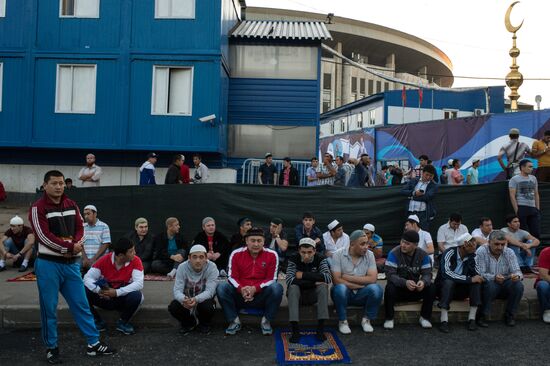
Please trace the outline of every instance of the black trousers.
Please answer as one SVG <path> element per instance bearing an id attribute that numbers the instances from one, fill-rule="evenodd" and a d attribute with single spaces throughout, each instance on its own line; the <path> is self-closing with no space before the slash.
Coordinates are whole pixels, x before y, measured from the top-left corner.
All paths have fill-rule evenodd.
<path id="1" fill-rule="evenodd" d="M 410 291 L 405 287 L 403 288 L 395 286 L 392 282 L 388 282 L 385 288 L 384 296 L 385 318 L 387 320 L 392 320 L 394 317 L 394 307 L 396 303 L 410 301 L 417 301 L 422 300 L 421 315 L 423 318 L 429 320 L 432 314 L 433 303 L 435 296 L 435 287 L 433 284 L 425 287 L 421 292 L 415 291 Z"/>
<path id="2" fill-rule="evenodd" d="M 189 327 L 196 325 L 196 321 L 194 315 L 191 314 L 190 310 L 185 308 L 180 302 L 174 300 L 168 305 L 168 310 L 172 316 L 180 322 L 182 326 Z M 199 323 L 205 325 L 209 325 L 213 316 L 216 307 L 214 299 L 208 299 L 198 304 L 195 309 L 197 317 Z"/>
<path id="3" fill-rule="evenodd" d="M 450 302 L 453 300 L 462 300 L 469 298 L 470 306 L 481 306 L 481 285 L 478 283 L 459 283 L 449 279 L 445 279 L 438 283 L 439 302 L 438 307 L 443 309 L 450 310 Z"/>

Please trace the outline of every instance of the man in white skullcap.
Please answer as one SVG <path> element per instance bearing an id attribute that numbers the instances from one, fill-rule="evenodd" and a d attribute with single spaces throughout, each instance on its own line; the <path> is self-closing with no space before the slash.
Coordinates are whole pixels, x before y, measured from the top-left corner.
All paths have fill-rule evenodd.
<path id="1" fill-rule="evenodd" d="M 0 243 L 0 271 L 6 270 L 6 265 L 5 261 L 12 258 L 14 267 L 20 265 L 19 272 L 24 272 L 28 269 L 29 263 L 33 256 L 33 250 L 35 239 L 32 228 L 25 225 L 23 219 L 18 216 L 14 216 L 10 221 L 10 227 L 2 236 Z"/>
<path id="2" fill-rule="evenodd" d="M 86 205 L 83 210 L 84 222 L 84 236 L 85 240 L 84 245 L 84 249 L 82 252 L 82 268 L 83 272 L 87 271 L 102 255 L 106 253 L 111 243 L 111 238 L 109 226 L 98 218 L 98 211 L 95 205 Z"/>
<path id="3" fill-rule="evenodd" d="M 325 257 L 331 257 L 334 252 L 339 249 L 346 247 L 348 247 L 350 242 L 349 237 L 343 230 L 343 226 L 338 220 L 334 220 L 327 225 L 328 231 L 323 234 L 323 241 L 325 245 Z"/>

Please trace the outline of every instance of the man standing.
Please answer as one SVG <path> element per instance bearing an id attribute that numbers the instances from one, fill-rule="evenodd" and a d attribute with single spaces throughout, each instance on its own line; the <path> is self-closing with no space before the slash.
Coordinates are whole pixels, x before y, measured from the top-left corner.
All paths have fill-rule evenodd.
<path id="1" fill-rule="evenodd" d="M 353 158 L 348 158 L 348 164 L 354 165 L 354 168 L 350 178 L 347 184 L 348 187 L 365 188 L 365 182 L 367 178 L 368 174 L 367 168 L 363 164 L 361 160 Z"/>
<path id="2" fill-rule="evenodd" d="M 24 272 L 28 269 L 29 263 L 33 256 L 34 251 L 35 237 L 31 227 L 25 226 L 22 218 L 18 216 L 14 216 L 10 221 L 10 227 L 2 236 L 0 243 L 0 272 L 6 270 L 5 264 L 5 260 L 12 259 L 14 267 L 20 264 L 19 272 Z"/>
<path id="3" fill-rule="evenodd" d="M 262 229 L 252 228 L 245 233 L 246 247 L 240 248 L 233 251 L 229 260 L 228 282 L 222 283 L 217 287 L 217 295 L 226 319 L 230 323 L 224 333 L 228 335 L 234 335 L 242 328 L 238 314 L 238 308 L 259 308 L 263 310 L 264 314 L 261 321 L 261 330 L 263 335 L 271 335 L 273 331 L 270 323 L 275 317 L 282 299 L 283 287 L 277 282 L 278 262 L 277 252 L 264 248 L 264 234 Z"/>
<path id="4" fill-rule="evenodd" d="M 172 217 L 166 218 L 166 230 L 154 237 L 154 246 L 153 261 L 151 267 L 152 272 L 161 274 L 174 278 L 179 265 L 184 262 L 186 256 L 187 244 L 180 233 L 180 228 L 179 219 Z"/>
<path id="5" fill-rule="evenodd" d="M 182 163 L 180 167 L 180 171 L 182 178 L 182 183 L 185 184 L 189 184 L 190 182 L 190 171 L 189 166 L 185 164 L 185 157 L 182 153 L 181 157 Z"/>
<path id="6" fill-rule="evenodd" d="M 265 153 L 265 162 L 259 167 L 258 178 L 258 183 L 265 185 L 274 185 L 277 180 L 277 169 L 272 162 L 273 158 L 271 153 Z"/>
<path id="7" fill-rule="evenodd" d="M 474 158 L 472 162 L 472 167 L 469 168 L 467 174 L 467 184 L 470 185 L 474 185 L 479 184 L 478 173 L 478 168 L 480 164 L 480 159 L 478 158 Z"/>
<path id="8" fill-rule="evenodd" d="M 476 315 L 479 305 L 481 305 L 481 284 L 483 281 L 479 271 L 476 265 L 476 243 L 472 236 L 467 232 L 457 239 L 457 246 L 451 247 L 446 250 L 441 257 L 440 262 L 440 269 L 436 281 L 437 290 L 439 294 L 439 301 L 438 306 L 441 310 L 441 317 L 440 332 L 449 333 L 448 316 L 451 301 L 468 298 L 470 303 L 470 309 L 468 317 L 468 330 L 473 331 L 477 330 L 476 321 Z"/>
<path id="9" fill-rule="evenodd" d="M 533 142 L 531 155 L 538 159 L 538 165 L 536 173 L 537 180 L 540 182 L 550 182 L 550 130 L 546 130 L 542 139 L 537 141 Z"/>
<path id="10" fill-rule="evenodd" d="M 435 168 L 431 165 L 426 165 L 423 171 L 420 179 L 417 178 L 409 180 L 403 189 L 401 190 L 401 194 L 407 197 L 409 201 L 407 207 L 408 215 L 416 215 L 420 220 L 420 225 L 422 229 L 429 230 L 430 221 L 434 219 L 436 213 L 434 201 L 439 186 L 432 180 L 436 173 Z"/>
<path id="11" fill-rule="evenodd" d="M 173 156 L 172 163 L 168 169 L 165 178 L 165 184 L 183 184 L 183 178 L 181 174 L 181 167 L 183 163 L 181 154 L 177 154 Z"/>
<path id="12" fill-rule="evenodd" d="M 35 264 L 35 271 L 40 300 L 42 331 L 42 338 L 47 348 L 46 359 L 51 364 L 60 364 L 57 330 L 57 312 L 58 296 L 60 291 L 66 300 L 78 326 L 87 339 L 87 355 L 92 356 L 115 353 L 116 351 L 99 341 L 99 333 L 96 328 L 86 297 L 78 260 L 83 250 L 83 223 L 78 207 L 75 202 L 67 198 L 64 194 L 64 176 L 60 171 L 52 170 L 45 174 L 43 183 L 44 195 L 32 205 L 29 215 L 29 220 L 37 237 L 38 247 L 38 257 Z"/>
<path id="13" fill-rule="evenodd" d="M 419 225 L 420 221 L 417 215 L 410 215 L 407 219 L 405 223 L 405 230 L 412 230 L 418 233 L 419 239 L 417 247 L 421 249 L 427 253 L 431 261 L 433 266 L 434 260 L 434 247 L 432 238 L 431 234 L 427 231 L 422 230 Z"/>
<path id="14" fill-rule="evenodd" d="M 155 176 L 155 165 L 158 159 L 158 154 L 152 152 L 147 155 L 147 159 L 142 165 L 139 170 L 140 172 L 140 181 L 139 185 L 156 185 Z"/>
<path id="15" fill-rule="evenodd" d="M 525 230 L 520 229 L 520 220 L 516 215 L 512 214 L 506 217 L 507 227 L 500 230 L 507 234 L 508 248 L 512 249 L 515 254 L 522 273 L 534 273 L 532 268 L 535 259 L 536 249 L 540 243 L 540 241 Z"/>
<path id="16" fill-rule="evenodd" d="M 337 167 L 337 171 L 335 176 L 334 185 L 336 186 L 340 186 L 342 187 L 346 185 L 346 174 L 347 170 L 345 164 L 344 165 L 344 160 L 341 156 L 337 156 L 335 160 L 336 162 Z"/>
<path id="17" fill-rule="evenodd" d="M 200 184 L 207 183 L 207 182 L 209 178 L 209 171 L 207 166 L 203 163 L 202 164 L 202 159 L 201 155 L 197 154 L 196 154 L 194 155 L 193 156 L 193 161 L 195 169 L 193 180 L 194 184 Z"/>
<path id="18" fill-rule="evenodd" d="M 491 309 L 492 303 L 495 298 L 504 299 L 508 298 L 504 317 L 506 325 L 511 326 L 515 326 L 515 315 L 519 307 L 519 303 L 523 295 L 524 287 L 522 282 L 523 276 L 519 267 L 516 256 L 511 249 L 507 247 L 507 241 L 506 234 L 501 231 L 497 230 L 490 233 L 489 243 L 478 248 L 477 253 L 476 260 L 479 271 L 483 279 L 483 289 L 482 308 L 478 325 L 485 327 L 489 325 L 484 321 L 491 313 Z"/>
<path id="19" fill-rule="evenodd" d="M 317 176 L 318 163 L 318 159 L 314 156 L 311 160 L 311 166 L 307 169 L 306 173 L 307 179 L 307 185 L 308 187 L 313 186 L 317 186 L 319 178 Z"/>
<path id="20" fill-rule="evenodd" d="M 87 205 L 84 209 L 84 217 L 85 221 L 84 226 L 84 248 L 82 252 L 82 269 L 84 273 L 107 251 L 111 243 L 111 238 L 109 226 L 97 218 L 97 208 L 93 205 Z"/>
<path id="21" fill-rule="evenodd" d="M 516 128 L 512 128 L 509 132 L 510 141 L 502 147 L 499 151 L 497 159 L 501 167 L 506 173 L 507 180 L 520 173 L 519 162 L 524 158 L 526 154 L 530 154 L 531 150 L 527 144 L 519 141 L 520 131 Z M 506 155 L 507 163 L 505 166 L 503 159 L 504 155 Z"/>
<path id="22" fill-rule="evenodd" d="M 370 322 L 375 320 L 382 300 L 383 292 L 382 288 L 376 283 L 378 273 L 374 256 L 368 249 L 368 238 L 362 230 L 355 230 L 350 236 L 350 246 L 337 251 L 332 258 L 332 274 L 334 285 L 331 291 L 331 296 L 338 315 L 339 321 L 338 329 L 343 334 L 350 334 L 351 330 L 348 323 L 347 316 L 347 305 L 363 306 L 363 314 L 361 325 L 364 332 L 371 334 L 374 330 Z"/>
<path id="23" fill-rule="evenodd" d="M 550 246 L 541 251 L 538 264 L 539 268 L 539 274 L 535 284 L 536 289 L 543 321 L 546 323 L 550 323 Z"/>
<path id="24" fill-rule="evenodd" d="M 361 161 L 362 163 L 365 167 L 367 172 L 367 176 L 365 182 L 365 186 L 370 187 L 376 186 L 375 185 L 374 179 L 375 177 L 375 173 L 374 168 L 371 164 L 371 159 L 369 155 L 368 154 L 365 154 L 361 155 Z"/>
<path id="25" fill-rule="evenodd" d="M 350 241 L 349 237 L 343 230 L 343 226 L 338 220 L 334 220 L 327 225 L 328 231 L 323 234 L 323 240 L 325 247 L 325 257 L 331 257 L 338 250 L 345 247 L 349 246 Z"/>
<path id="26" fill-rule="evenodd" d="M 299 177 L 297 169 L 292 166 L 291 160 L 289 157 L 285 157 L 283 161 L 283 167 L 279 175 L 279 186 L 299 186 Z"/>
<path id="27" fill-rule="evenodd" d="M 224 275 L 226 274 L 229 257 L 231 250 L 231 245 L 225 236 L 220 232 L 216 230 L 216 221 L 211 217 L 205 217 L 202 221 L 202 231 L 197 234 L 193 240 L 192 245 L 198 245 L 196 244 L 204 245 L 207 249 L 206 256 L 208 260 L 215 264 L 218 270 Z"/>
<path id="28" fill-rule="evenodd" d="M 386 174 L 388 169 L 387 165 L 383 165 L 381 168 L 381 170 L 376 173 L 375 185 L 378 186 L 386 186 L 387 184 Z"/>
<path id="29" fill-rule="evenodd" d="M 151 266 L 153 258 L 153 243 L 154 239 L 152 234 L 149 231 L 148 223 L 147 219 L 141 217 L 135 220 L 134 230 L 129 232 L 124 236 L 133 242 L 135 246 L 136 255 L 141 259 L 144 270 L 144 273 L 147 274 L 151 272 Z"/>
<path id="30" fill-rule="evenodd" d="M 324 154 L 323 163 L 321 167 L 321 170 L 317 172 L 318 185 L 334 185 L 334 178 L 336 174 L 337 170 L 337 166 L 333 161 L 333 156 L 328 152 Z"/>
<path id="31" fill-rule="evenodd" d="M 84 283 L 86 287 L 86 293 L 95 324 L 98 331 L 106 331 L 106 324 L 95 309 L 95 305 L 106 310 L 116 310 L 121 314 L 116 326 L 116 330 L 127 335 L 135 334 L 134 327 L 129 322 L 138 310 L 143 300 L 142 292 L 144 277 L 143 268 L 140 258 L 135 255 L 135 247 L 133 242 L 126 238 L 122 238 L 117 241 L 111 254 L 103 257 L 94 264 L 84 277 Z"/>
<path id="32" fill-rule="evenodd" d="M 533 170 L 533 164 L 529 159 L 524 159 L 519 164 L 520 174 L 513 177 L 508 183 L 510 200 L 513 208 L 520 221 L 522 229 L 529 232 L 536 238 L 540 238 L 540 201 L 537 178 L 531 174 Z"/>
<path id="33" fill-rule="evenodd" d="M 173 292 L 174 299 L 167 308 L 170 314 L 180 322 L 181 326 L 180 334 L 189 334 L 196 326 L 201 333 L 206 334 L 210 333 L 210 324 L 214 314 L 216 306 L 214 298 L 216 292 L 217 280 L 219 273 L 216 265 L 207 258 L 207 252 L 205 247 L 201 245 L 193 245 L 190 250 L 188 260 L 178 267 Z"/>
<path id="34" fill-rule="evenodd" d="M 461 161 L 455 158 L 452 162 L 452 168 L 449 173 L 450 177 L 449 181 L 448 182 L 449 185 L 463 185 L 464 181 L 464 177 L 460 171 Z"/>
<path id="35" fill-rule="evenodd" d="M 100 186 L 100 180 L 102 173 L 102 169 L 95 164 L 96 159 L 94 154 L 88 154 L 86 157 L 86 166 L 81 169 L 78 175 L 78 179 L 82 181 L 82 187 L 96 187 Z"/>
<path id="36" fill-rule="evenodd" d="M 435 286 L 432 285 L 432 263 L 427 253 L 418 247 L 419 236 L 417 232 L 413 230 L 406 230 L 401 237 L 400 245 L 394 248 L 388 255 L 385 265 L 385 272 L 388 280 L 384 294 L 385 316 L 384 329 L 394 329 L 394 309 L 395 303 L 405 301 L 417 301 L 422 299 L 422 307 L 419 322 L 422 328 L 432 328 L 431 320 L 433 303 L 435 296 Z"/>
<path id="37" fill-rule="evenodd" d="M 315 249 L 316 245 L 315 241 L 309 238 L 303 238 L 299 243 L 298 254 L 290 258 L 286 277 L 289 315 L 292 330 L 291 343 L 299 343 L 300 337 L 300 333 L 298 325 L 299 319 L 299 310 L 300 304 L 305 305 L 317 304 L 317 313 L 318 325 L 316 335 L 317 340 L 322 341 L 326 340 L 324 333 L 324 321 L 329 319 L 328 306 L 328 286 L 331 282 L 331 274 L 327 260 L 318 254 Z"/>
<path id="38" fill-rule="evenodd" d="M 441 253 L 445 252 L 448 248 L 457 246 L 459 243 L 459 238 L 464 234 L 468 233 L 468 228 L 462 224 L 462 216 L 457 213 L 452 213 L 449 217 L 448 223 L 441 225 L 437 232 L 437 236 L 438 248 Z"/>
<path id="39" fill-rule="evenodd" d="M 419 164 L 417 165 L 412 169 L 411 169 L 409 173 L 410 179 L 414 179 L 416 178 L 420 179 L 425 166 L 428 165 L 429 158 L 428 156 L 423 154 L 418 157 L 419 161 Z"/>

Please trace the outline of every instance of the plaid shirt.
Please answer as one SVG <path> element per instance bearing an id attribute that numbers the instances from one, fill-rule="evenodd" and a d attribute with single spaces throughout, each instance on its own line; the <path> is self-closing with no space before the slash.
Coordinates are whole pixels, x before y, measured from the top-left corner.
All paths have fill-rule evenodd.
<path id="1" fill-rule="evenodd" d="M 485 244 L 478 248 L 475 257 L 480 273 L 484 280 L 489 281 L 494 281 L 496 275 L 500 274 L 507 279 L 512 275 L 517 275 L 523 278 L 515 253 L 510 248 L 505 247 L 502 254 L 497 259 L 490 253 L 489 244 Z"/>

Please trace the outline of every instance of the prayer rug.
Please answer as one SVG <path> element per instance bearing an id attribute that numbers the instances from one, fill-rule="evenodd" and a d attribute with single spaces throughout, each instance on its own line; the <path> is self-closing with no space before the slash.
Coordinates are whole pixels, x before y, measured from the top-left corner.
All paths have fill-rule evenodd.
<path id="1" fill-rule="evenodd" d="M 173 281 L 173 279 L 167 276 L 162 275 L 158 274 L 145 274 L 144 276 L 144 280 L 147 281 Z"/>
<path id="2" fill-rule="evenodd" d="M 339 339 L 335 330 L 327 329 L 325 331 L 326 341 L 320 343 L 315 337 L 316 331 L 311 329 L 301 331 L 300 343 L 290 343 L 291 332 L 289 329 L 275 330 L 276 352 L 278 365 L 312 365 L 346 363 L 351 363 L 351 360 L 345 348 Z"/>
<path id="3" fill-rule="evenodd" d="M 14 278 L 8 279 L 7 282 L 21 282 L 36 281 L 36 276 L 34 272 L 29 272 L 22 275 L 20 275 Z"/>

